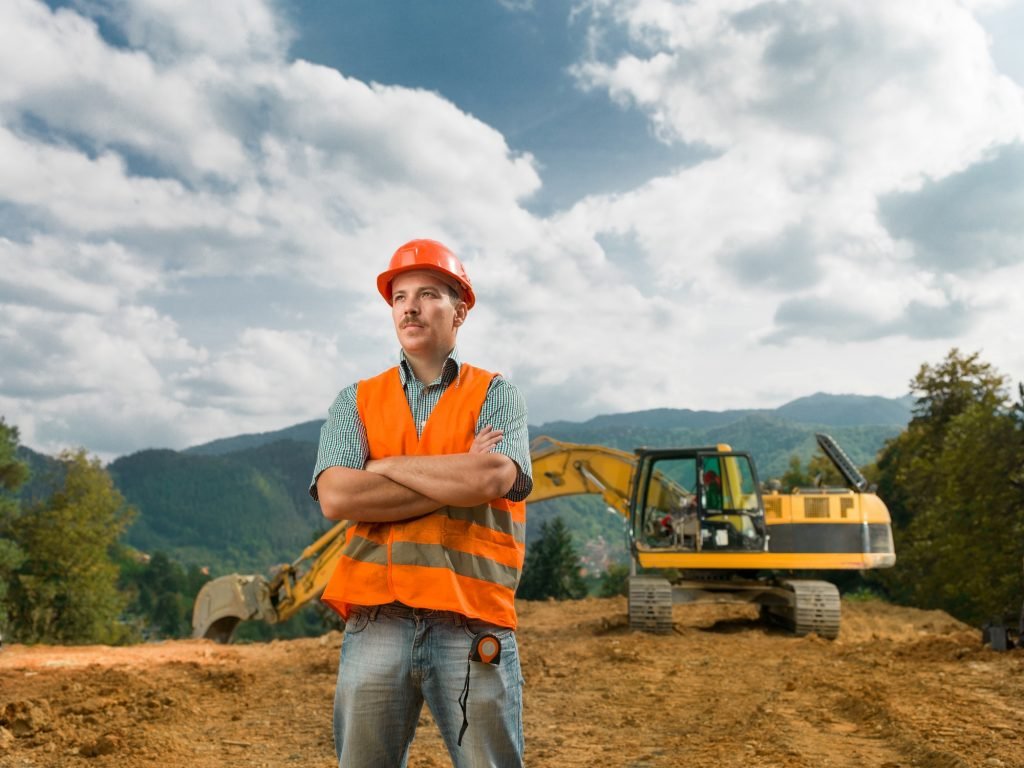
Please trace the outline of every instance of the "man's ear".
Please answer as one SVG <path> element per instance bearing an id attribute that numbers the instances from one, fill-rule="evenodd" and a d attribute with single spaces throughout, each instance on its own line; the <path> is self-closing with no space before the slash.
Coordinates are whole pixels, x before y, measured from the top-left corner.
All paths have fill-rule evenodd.
<path id="1" fill-rule="evenodd" d="M 468 313 L 468 310 L 466 302 L 460 301 L 455 308 L 454 324 L 456 327 L 461 326 L 464 322 Z"/>

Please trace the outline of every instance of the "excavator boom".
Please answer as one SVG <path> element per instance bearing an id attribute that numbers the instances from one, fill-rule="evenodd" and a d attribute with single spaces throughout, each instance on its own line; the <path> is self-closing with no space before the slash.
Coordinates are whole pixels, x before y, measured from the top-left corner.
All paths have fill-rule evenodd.
<path id="1" fill-rule="evenodd" d="M 629 517 L 629 503 L 636 467 L 636 456 L 606 446 L 565 443 L 543 435 L 531 442 L 531 458 L 534 482 L 533 490 L 526 503 L 547 500 L 570 495 L 599 494 L 607 504 L 625 517 Z"/>

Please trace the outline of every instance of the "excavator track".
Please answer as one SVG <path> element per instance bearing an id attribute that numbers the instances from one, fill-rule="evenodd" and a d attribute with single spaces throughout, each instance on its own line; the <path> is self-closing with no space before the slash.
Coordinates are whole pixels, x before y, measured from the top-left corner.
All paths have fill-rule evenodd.
<path id="1" fill-rule="evenodd" d="M 628 608 L 630 629 L 660 634 L 670 633 L 673 629 L 672 612 L 673 595 L 671 585 L 666 579 L 652 576 L 633 576 L 629 578 Z"/>
<path id="2" fill-rule="evenodd" d="M 771 605 L 765 607 L 773 620 L 783 625 L 796 635 L 802 636 L 814 633 L 826 639 L 834 639 L 839 635 L 841 613 L 839 592 L 835 585 L 825 581 L 805 580 L 785 580 L 780 583 L 783 588 L 792 593 L 791 603 L 786 605 Z"/>

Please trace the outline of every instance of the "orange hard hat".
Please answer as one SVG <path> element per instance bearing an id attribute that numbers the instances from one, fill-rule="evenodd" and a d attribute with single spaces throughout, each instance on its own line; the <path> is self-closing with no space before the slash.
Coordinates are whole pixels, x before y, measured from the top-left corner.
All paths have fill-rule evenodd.
<path id="1" fill-rule="evenodd" d="M 392 280 L 399 273 L 416 270 L 429 270 L 440 273 L 459 285 L 468 309 L 475 305 L 475 297 L 469 277 L 459 259 L 445 246 L 437 241 L 426 239 L 417 239 L 409 242 L 398 248 L 392 257 L 387 270 L 381 273 L 377 279 L 378 290 L 388 303 L 392 304 Z"/>

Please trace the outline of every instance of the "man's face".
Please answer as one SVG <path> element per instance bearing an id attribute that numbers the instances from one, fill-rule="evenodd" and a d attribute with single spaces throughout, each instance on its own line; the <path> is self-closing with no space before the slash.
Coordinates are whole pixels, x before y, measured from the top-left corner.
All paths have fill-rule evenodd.
<path id="1" fill-rule="evenodd" d="M 399 274 L 392 280 L 392 315 L 399 342 L 408 355 L 446 355 L 455 345 L 457 329 L 465 319 L 466 312 L 465 303 L 458 300 L 454 306 L 448 286 L 440 277 L 428 270 L 416 270 Z"/>

